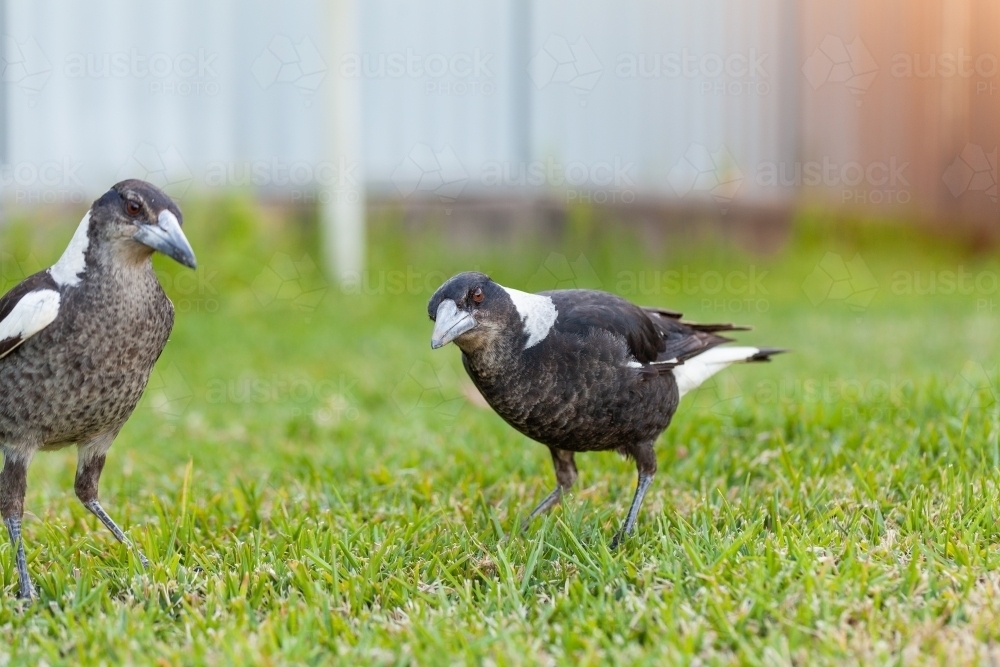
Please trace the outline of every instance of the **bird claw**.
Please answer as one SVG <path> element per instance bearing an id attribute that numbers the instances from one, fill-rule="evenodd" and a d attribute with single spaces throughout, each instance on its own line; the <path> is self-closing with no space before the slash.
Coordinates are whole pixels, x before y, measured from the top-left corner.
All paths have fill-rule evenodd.
<path id="1" fill-rule="evenodd" d="M 621 530 L 615 534 L 609 546 L 609 551 L 616 551 L 621 545 L 627 537 L 627 534 L 623 534 Z"/>
<path id="2" fill-rule="evenodd" d="M 141 564 L 144 570 L 148 570 L 150 567 L 150 562 L 145 556 L 145 555 L 138 551 L 138 557 Z"/>

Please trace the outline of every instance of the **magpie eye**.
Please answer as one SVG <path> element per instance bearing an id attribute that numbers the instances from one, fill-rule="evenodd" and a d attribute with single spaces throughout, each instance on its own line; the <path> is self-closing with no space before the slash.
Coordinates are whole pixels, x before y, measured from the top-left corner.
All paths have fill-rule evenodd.
<path id="1" fill-rule="evenodd" d="M 132 216 L 136 216 L 140 213 L 141 209 L 141 205 L 137 202 L 132 200 L 128 200 L 125 205 L 125 209 L 128 215 Z"/>
<path id="2" fill-rule="evenodd" d="M 481 288 L 477 287 L 474 291 L 472 295 L 473 301 L 476 303 L 481 303 L 485 297 Z"/>

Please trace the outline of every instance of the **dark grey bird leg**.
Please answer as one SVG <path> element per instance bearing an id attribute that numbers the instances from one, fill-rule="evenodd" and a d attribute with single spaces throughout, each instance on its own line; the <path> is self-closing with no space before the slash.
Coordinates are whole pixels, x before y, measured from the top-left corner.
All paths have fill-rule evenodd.
<path id="1" fill-rule="evenodd" d="M 531 513 L 522 525 L 522 532 L 535 517 L 548 511 L 560 502 L 563 494 L 569 491 L 577 479 L 578 474 L 574 458 L 574 452 L 550 447 L 557 480 L 557 486 Z"/>
<path id="2" fill-rule="evenodd" d="M 98 500 L 98 489 L 100 477 L 107 457 L 104 453 L 95 453 L 82 446 L 79 451 L 78 466 L 75 481 L 75 491 L 82 504 L 100 520 L 112 533 L 117 540 L 135 551 L 143 567 L 148 568 L 150 563 L 145 556 L 128 538 L 120 528 L 105 511 Z"/>
<path id="3" fill-rule="evenodd" d="M 30 600 L 35 597 L 34 589 L 28 572 L 21 528 L 26 490 L 27 465 L 29 461 L 5 451 L 3 468 L 0 472 L 0 510 L 7 528 L 11 543 L 15 551 L 15 563 L 19 581 L 19 598 Z"/>
<path id="4" fill-rule="evenodd" d="M 638 472 L 638 482 L 634 497 L 624 523 L 614 537 L 610 546 L 611 550 L 615 550 L 633 530 L 645 493 L 652 482 L 657 469 L 657 461 L 653 443 L 645 443 L 629 449 L 629 454 L 635 459 Z"/>

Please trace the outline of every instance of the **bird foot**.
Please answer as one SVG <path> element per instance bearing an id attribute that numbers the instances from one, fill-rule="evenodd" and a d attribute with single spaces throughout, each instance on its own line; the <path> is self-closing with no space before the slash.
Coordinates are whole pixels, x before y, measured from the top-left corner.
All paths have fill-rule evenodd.
<path id="1" fill-rule="evenodd" d="M 609 546 L 609 551 L 616 551 L 629 535 L 620 531 L 615 534 Z"/>
<path id="2" fill-rule="evenodd" d="M 33 587 L 29 582 L 27 588 L 20 586 L 17 598 L 22 601 L 29 604 L 33 603 L 37 597 L 37 596 Z"/>
<path id="3" fill-rule="evenodd" d="M 145 556 L 125 534 L 121 529 L 110 517 L 105 511 L 96 498 L 83 502 L 85 507 L 99 519 L 112 533 L 117 540 L 128 548 L 134 550 L 139 559 L 143 569 L 148 569 L 150 564 L 148 559 Z"/>
<path id="4" fill-rule="evenodd" d="M 519 527 L 517 534 L 523 534 L 527 532 L 536 515 L 532 514 L 520 522 Z"/>
<path id="5" fill-rule="evenodd" d="M 535 518 L 546 513 L 561 502 L 564 491 L 561 486 L 557 486 L 556 489 L 547 496 L 536 506 L 525 520 L 521 523 L 520 532 L 524 533 Z"/>

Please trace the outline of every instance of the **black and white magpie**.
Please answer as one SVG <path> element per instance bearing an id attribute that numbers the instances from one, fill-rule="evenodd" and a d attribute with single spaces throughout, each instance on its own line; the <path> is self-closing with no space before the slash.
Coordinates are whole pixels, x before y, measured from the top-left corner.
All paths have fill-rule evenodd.
<path id="1" fill-rule="evenodd" d="M 576 481 L 575 452 L 615 450 L 637 462 L 638 484 L 627 518 L 611 543 L 614 549 L 632 531 L 644 496 L 658 467 L 653 444 L 670 422 L 682 396 L 731 363 L 767 360 L 783 350 L 751 347 L 718 347 L 732 341 L 718 333 L 746 328 L 727 324 L 698 324 L 682 321 L 679 313 L 656 308 L 642 308 L 618 296 L 600 291 L 572 289 L 531 294 L 500 286 L 483 273 L 469 272 L 453 276 L 436 291 L 427 307 L 433 322 L 432 349 L 454 342 L 460 348 L 465 369 L 487 402 L 506 422 L 525 435 L 550 447 L 558 486 L 530 513 L 529 520 L 555 506 Z"/>
<path id="2" fill-rule="evenodd" d="M 156 250 L 193 269 L 196 258 L 181 229 L 182 215 L 175 203 L 155 186 L 137 179 L 119 182 L 95 202 L 80 223 L 62 257 L 50 268 L 27 278 L 0 298 L 0 444 L 5 458 L 0 477 L 0 510 L 16 553 L 20 597 L 31 599 L 35 593 L 27 569 L 21 530 L 28 465 L 36 452 L 77 444 L 79 456 L 74 488 L 81 502 L 123 543 L 131 545 L 124 533 L 107 514 L 98 501 L 98 486 L 107 451 L 141 398 L 152 369 L 166 343 L 174 322 L 174 309 L 154 274 L 150 257 Z M 144 567 L 149 564 L 144 555 L 137 554 Z"/>

